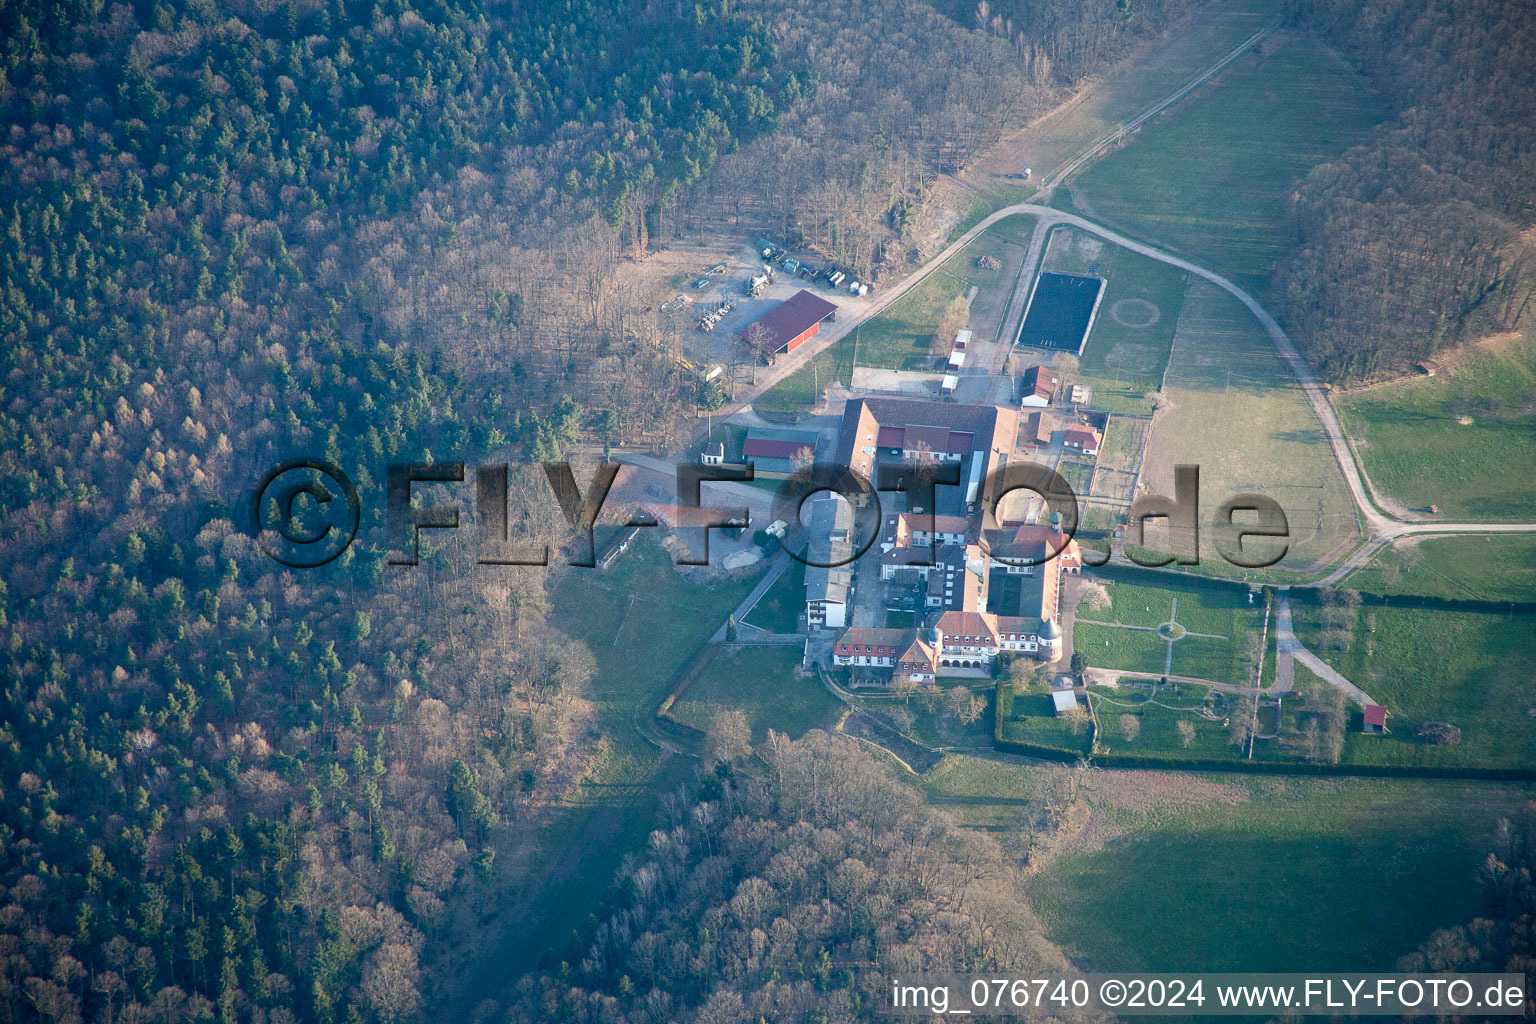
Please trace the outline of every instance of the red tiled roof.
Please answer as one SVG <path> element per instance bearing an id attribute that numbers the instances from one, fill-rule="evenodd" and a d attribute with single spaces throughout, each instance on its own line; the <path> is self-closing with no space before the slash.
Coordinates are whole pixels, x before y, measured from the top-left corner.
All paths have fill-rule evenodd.
<path id="1" fill-rule="evenodd" d="M 804 441 L 790 441 L 748 437 L 743 444 L 743 457 L 779 458 L 784 459 L 792 458 L 799 451 L 810 447 L 814 453 L 814 446 Z"/>
<path id="2" fill-rule="evenodd" d="M 961 611 L 947 611 L 938 620 L 937 627 L 946 638 L 953 636 L 965 636 L 980 637 L 996 640 L 997 636 L 994 618 L 984 613 Z"/>
<path id="3" fill-rule="evenodd" d="M 1063 445 L 1085 448 L 1092 448 L 1097 449 L 1099 441 L 1097 435 L 1091 431 L 1080 429 L 1068 429 L 1063 436 Z"/>
<path id="4" fill-rule="evenodd" d="M 1367 705 L 1364 709 L 1364 725 L 1369 726 L 1375 726 L 1384 727 L 1388 712 L 1385 707 L 1378 705 Z"/>
<path id="5" fill-rule="evenodd" d="M 968 534 L 972 527 L 972 520 L 961 516 L 935 514 L 931 518 L 933 533 Z M 928 529 L 929 516 L 915 513 L 903 513 L 900 517 L 901 525 L 906 531 L 915 532 Z"/>
<path id="6" fill-rule="evenodd" d="M 1032 366 L 1023 374 L 1022 383 L 1025 393 L 1032 393 L 1037 397 L 1049 399 L 1060 382 L 1060 377 L 1043 366 Z"/>
<path id="7" fill-rule="evenodd" d="M 944 451 L 950 454 L 965 455 L 970 453 L 973 446 L 974 434 L 969 432 L 955 431 L 950 431 Z"/>
<path id="8" fill-rule="evenodd" d="M 892 427 L 880 426 L 875 444 L 880 447 L 903 448 L 905 430 L 901 427 Z"/>
<path id="9" fill-rule="evenodd" d="M 761 345 L 762 350 L 770 355 L 784 348 L 789 342 L 836 312 L 836 305 L 808 291 L 802 289 L 749 326 L 759 325 L 768 333 Z"/>
<path id="10" fill-rule="evenodd" d="M 920 444 L 926 446 L 927 450 L 934 453 L 944 453 L 949 451 L 951 431 L 944 427 L 910 424 L 904 429 L 904 449 L 913 450 Z"/>

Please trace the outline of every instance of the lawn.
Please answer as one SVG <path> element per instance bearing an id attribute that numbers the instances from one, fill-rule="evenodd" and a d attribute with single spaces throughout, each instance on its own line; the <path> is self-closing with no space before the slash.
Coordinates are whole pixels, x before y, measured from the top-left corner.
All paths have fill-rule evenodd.
<path id="1" fill-rule="evenodd" d="M 1091 726 L 1085 713 L 1058 718 L 1053 711 L 1051 696 L 1043 693 L 1016 693 L 1013 686 L 1003 685 L 998 688 L 998 705 L 999 733 L 1004 740 L 1041 745 L 1061 750 L 1078 751 L 1087 756 L 1091 741 Z"/>
<path id="2" fill-rule="evenodd" d="M 1348 782 L 1138 774 L 1124 796 L 1095 800 L 1104 824 L 1098 835 L 1123 833 L 1097 848 L 1064 854 L 1031 885 L 1030 899 L 1051 937 L 1085 971 L 1246 971 L 1389 970 L 1438 928 L 1465 922 L 1480 909 L 1476 867 L 1486 857 L 1497 819 L 1520 812 L 1529 793 L 1523 788 L 1477 784 L 1358 780 Z"/>
<path id="3" fill-rule="evenodd" d="M 1090 667 L 1156 673 L 1164 673 L 1167 654 L 1167 642 L 1153 631 L 1102 626 L 1080 621 L 1074 627 L 1075 652 L 1082 654 L 1085 661 Z"/>
<path id="4" fill-rule="evenodd" d="M 1529 520 L 1532 506 L 1529 483 L 1536 475 L 1536 445 L 1530 443 L 1536 420 L 1536 340 L 1529 336 L 1492 345 L 1475 345 L 1456 355 L 1438 375 L 1336 396 L 1335 404 L 1374 485 L 1386 495 L 1414 508 L 1438 504 L 1442 516 L 1454 520 Z"/>
<path id="5" fill-rule="evenodd" d="M 1390 595 L 1411 595 L 1462 600 L 1536 602 L 1536 535 L 1502 535 L 1431 538 L 1412 545 L 1402 543 L 1382 549 L 1369 563 L 1345 579 L 1343 585 L 1352 589 Z"/>
<path id="6" fill-rule="evenodd" d="M 764 741 L 770 728 L 797 739 L 813 728 L 831 729 L 844 708 L 813 675 L 800 675 L 801 651 L 797 646 L 720 647 L 670 711 L 671 718 L 699 729 L 707 729 L 717 711 L 737 709 L 745 713 L 752 728 L 754 743 Z"/>
<path id="7" fill-rule="evenodd" d="M 1094 623 L 1118 623 L 1139 627 L 1155 627 L 1173 618 L 1187 633 L 1172 644 L 1170 674 L 1227 682 L 1252 684 L 1240 652 L 1244 637 L 1261 629 L 1263 610 L 1262 601 L 1250 603 L 1246 594 L 1229 586 L 1206 585 L 1195 579 L 1112 568 L 1098 571 L 1095 578 L 1105 585 L 1111 601 L 1110 608 L 1095 610 L 1080 602 L 1073 628 L 1075 649 L 1091 667 L 1164 674 L 1170 644 L 1159 634 L 1144 628 L 1130 629 Z"/>
<path id="8" fill-rule="evenodd" d="M 1072 182 L 1088 215 L 1176 249 L 1226 274 L 1251 291 L 1265 290 L 1271 270 L 1294 239 L 1289 220 L 1289 200 L 1295 184 L 1312 168 L 1363 142 L 1388 111 L 1360 77 L 1332 50 L 1309 36 L 1279 31 L 1256 50 L 1243 55 L 1211 83 L 1147 125 L 1122 148 L 1093 164 Z"/>
<path id="9" fill-rule="evenodd" d="M 992 831 L 1011 831 L 1017 817 L 1035 797 L 1040 787 L 1040 769 L 951 753 L 922 779 L 928 803 L 945 811 L 967 826 Z"/>
<path id="10" fill-rule="evenodd" d="M 1059 227 L 1052 231 L 1042 269 L 1057 273 L 1098 276 L 1105 280 L 1105 289 L 1090 335 L 1079 361 L 1080 372 L 1073 378 L 1094 388 L 1093 406 L 1114 411 L 1151 412 L 1144 395 L 1161 389 L 1185 291 L 1186 274 L 1173 266 L 1153 260 L 1069 227 Z M 1027 356 L 1033 349 L 1019 348 Z"/>
<path id="11" fill-rule="evenodd" d="M 1536 673 L 1536 619 L 1531 616 L 1363 605 L 1343 613 L 1350 632 L 1323 628 L 1321 607 L 1292 600 L 1297 636 L 1312 650 L 1390 711 L 1388 736 L 1366 736 L 1353 731 L 1347 740 L 1343 760 L 1347 763 L 1527 768 L 1536 763 L 1536 695 L 1529 684 Z M 1426 722 L 1446 722 L 1461 729 L 1461 741 L 1454 745 L 1430 745 L 1414 740 L 1415 727 Z M 1331 649 L 1339 640 L 1349 644 L 1345 650 Z"/>
<path id="12" fill-rule="evenodd" d="M 1126 61 L 1107 69 L 1097 84 L 1074 103 L 1054 113 L 1024 133 L 1020 145 L 1006 151 L 1016 165 L 994 170 L 1017 172 L 1030 165 L 1037 176 L 1047 175 L 1131 118 L 1174 91 L 1271 20 L 1278 11 L 1270 0 L 1248 0 L 1207 8 Z M 960 4 L 954 17 L 967 20 L 974 12 L 975 4 Z"/>
<path id="13" fill-rule="evenodd" d="M 1098 457 L 1098 465 L 1103 469 L 1130 472 L 1135 469 L 1141 450 L 1146 424 L 1145 420 L 1127 416 L 1111 416 Z"/>
<path id="14" fill-rule="evenodd" d="M 1191 463 L 1200 469 L 1201 520 L 1207 526 L 1220 504 L 1236 494 L 1257 493 L 1277 501 L 1287 516 L 1291 540 L 1285 557 L 1265 578 L 1311 572 L 1342 559 L 1359 538 L 1355 508 L 1324 430 L 1295 379 L 1253 317 L 1234 297 L 1198 279 L 1187 289 L 1164 391 L 1164 404 L 1155 415 L 1143 465 L 1142 482 L 1156 494 L 1173 495 L 1174 466 Z M 1209 529 L 1202 539 L 1201 571 L 1231 576 L 1246 574 L 1220 557 Z M 1186 537 L 1162 542 L 1188 547 Z"/>
<path id="15" fill-rule="evenodd" d="M 1092 690 L 1099 727 L 1095 740 L 1095 754 L 1105 753 L 1213 760 L 1239 759 L 1246 751 L 1229 742 L 1229 730 L 1220 723 L 1196 712 L 1210 697 L 1209 687 L 1186 684 L 1174 690 L 1159 686 L 1150 702 L 1147 691 L 1119 687 L 1106 690 L 1096 687 Z M 1134 739 L 1127 739 L 1120 722 L 1122 717 L 1135 718 L 1138 730 Z M 1180 721 L 1190 722 L 1195 731 L 1187 748 L 1177 728 Z M 1216 705 L 1225 710 L 1225 702 Z"/>
<path id="16" fill-rule="evenodd" d="M 773 633 L 796 633 L 800 631 L 799 622 L 806 605 L 804 576 L 805 564 L 797 559 L 791 559 L 789 564 L 743 619 L 744 623 L 758 627 Z"/>

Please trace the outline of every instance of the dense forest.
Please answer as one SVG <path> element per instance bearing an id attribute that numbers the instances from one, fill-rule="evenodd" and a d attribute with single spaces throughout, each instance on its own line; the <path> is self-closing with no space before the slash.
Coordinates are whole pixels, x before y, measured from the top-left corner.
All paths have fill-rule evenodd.
<path id="1" fill-rule="evenodd" d="M 9 1020 L 400 1020 L 415 1016 L 434 939 L 475 923 L 465 891 L 495 885 L 495 857 L 580 764 L 569 740 L 580 724 L 590 655 L 543 625 L 543 574 L 473 578 L 437 551 L 420 571 L 387 573 L 375 500 L 359 541 L 328 569 L 295 576 L 256 553 L 236 510 L 256 475 L 279 456 L 322 455 L 344 467 L 366 493 L 377 490 L 385 461 L 567 451 L 592 417 L 551 381 L 532 396 L 474 387 L 423 342 L 428 320 L 392 321 L 370 258 L 377 225 L 408 218 L 430 247 L 452 248 L 454 230 L 422 201 L 426 192 L 537 145 L 550 152 L 551 205 L 576 219 L 621 201 L 628 174 L 697 179 L 737 135 L 767 130 L 785 81 L 768 70 L 774 48 L 761 22 L 702 6 L 686 21 L 638 4 L 623 10 L 580 2 L 484 13 L 471 6 L 339 3 L 6 4 L 0 11 L 0 102 L 7 124 L 3 185 L 4 478 L 0 488 L 5 627 L 0 1015 Z M 480 307 L 506 333 L 521 329 L 527 304 L 511 293 Z M 637 348 L 623 356 L 661 369 L 647 375 L 666 394 L 671 362 Z M 642 111 L 617 146 L 598 113 Z M 633 406 L 637 429 L 677 413 L 665 400 Z M 654 39 L 634 29 L 645 20 L 670 25 Z"/>
<path id="2" fill-rule="evenodd" d="M 1047 941 L 1021 898 L 1019 873 L 989 836 L 955 827 L 873 754 L 844 737 L 814 731 L 795 743 L 773 733 L 755 756 L 743 743 L 730 744 L 694 794 L 666 800 L 667 826 L 652 833 L 648 851 L 629 859 L 620 873 L 621 906 L 595 930 L 580 959 L 520 982 L 505 1019 L 512 1024 L 555 1020 L 650 1024 L 673 1020 L 713 1024 L 741 1024 L 761 1020 L 803 1020 L 828 1024 L 871 1019 L 885 1003 L 884 978 L 917 971 L 1040 972 L 1069 977 L 1072 969 Z"/>
<path id="3" fill-rule="evenodd" d="M 1339 47 L 1393 103 L 1399 112 L 1368 143 L 1314 169 L 1301 185 L 1295 200 L 1301 243 L 1277 274 L 1283 308 L 1314 365 L 1333 380 L 1345 380 L 1403 368 L 1451 344 L 1515 328 L 1535 314 L 1536 266 L 1530 229 L 1536 225 L 1536 83 L 1529 71 L 1536 51 L 1536 20 L 1525 0 L 1370 0 L 1294 0 L 1292 14 Z"/>
<path id="4" fill-rule="evenodd" d="M 334 461 L 376 499 L 389 461 L 591 458 L 621 440 L 673 451 L 685 440 L 698 393 L 623 267 L 700 221 L 743 210 L 753 227 L 796 226 L 861 266 L 886 261 L 921 212 L 947 142 L 982 148 L 1161 20 L 1122 17 L 1099 26 L 1088 49 L 1076 10 L 1055 5 L 1038 38 L 948 17 L 915 0 L 866 5 L 869 33 L 840 5 L 570 1 L 483 7 L 472 0 L 0 2 L 0 372 L 0 680 L 0 1020 L 405 1021 L 419 1015 L 448 933 L 464 942 L 542 813 L 583 770 L 591 655 L 548 623 L 548 576 L 538 570 L 473 573 L 456 541 L 425 545 L 422 567 L 389 568 L 379 500 L 365 500 L 359 540 L 325 569 L 289 572 L 258 552 L 240 510 L 255 479 L 277 459 L 304 453 Z M 560 541 L 559 511 L 514 498 L 520 532 Z M 523 497 L 541 483 L 514 470 L 511 484 Z"/>

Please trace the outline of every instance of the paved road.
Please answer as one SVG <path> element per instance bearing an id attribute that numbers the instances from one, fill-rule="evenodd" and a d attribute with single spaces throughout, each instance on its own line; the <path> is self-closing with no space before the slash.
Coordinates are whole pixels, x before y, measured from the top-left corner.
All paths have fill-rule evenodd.
<path id="1" fill-rule="evenodd" d="M 1276 630 L 1277 658 L 1282 659 L 1289 657 L 1297 661 L 1341 691 L 1359 706 L 1363 707 L 1377 703 L 1365 691 L 1331 667 L 1297 640 L 1293 632 L 1291 610 L 1287 598 L 1282 594 L 1277 602 Z"/>
<path id="2" fill-rule="evenodd" d="M 1143 242 L 1132 239 L 1077 215 L 1026 202 L 993 213 L 976 227 L 983 230 L 1003 217 L 1019 213 L 1032 213 L 1048 224 L 1065 224 L 1155 260 L 1174 266 L 1222 288 L 1241 302 L 1259 322 L 1302 387 L 1312 407 L 1329 436 L 1331 446 L 1371 541 L 1351 558 L 1358 565 L 1384 543 L 1409 535 L 1479 534 L 1513 532 L 1536 532 L 1536 522 L 1483 523 L 1479 522 L 1405 522 L 1380 511 L 1372 501 L 1346 437 L 1324 389 L 1285 331 L 1252 295 L 1220 274 Z M 1340 569 L 1333 575 L 1339 579 L 1347 569 Z"/>

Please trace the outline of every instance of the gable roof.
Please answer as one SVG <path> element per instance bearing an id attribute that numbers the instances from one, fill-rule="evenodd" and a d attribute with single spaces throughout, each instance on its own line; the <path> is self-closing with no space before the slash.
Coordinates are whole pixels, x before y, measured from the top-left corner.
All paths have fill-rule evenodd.
<path id="1" fill-rule="evenodd" d="M 1013 453 L 1018 438 L 1018 411 L 992 405 L 973 405 L 898 398 L 858 398 L 846 404 L 836 451 L 836 461 L 872 479 L 876 468 L 875 448 L 910 448 L 915 439 L 922 439 L 935 453 L 963 456 L 984 452 L 989 472 Z"/>
<path id="2" fill-rule="evenodd" d="M 837 637 L 835 649 L 837 654 L 846 655 L 865 653 L 894 658 L 907 649 L 916 637 L 916 630 L 910 629 L 855 627 L 846 630 Z M 871 647 L 877 649 L 871 652 L 852 650 L 860 647 Z"/>
<path id="3" fill-rule="evenodd" d="M 1063 436 L 1063 445 L 1080 447 L 1085 449 L 1090 448 L 1098 449 L 1099 438 L 1093 431 L 1080 428 L 1067 429 Z"/>
<path id="4" fill-rule="evenodd" d="M 781 350 L 797 337 L 835 313 L 838 306 L 806 290 L 802 289 L 741 331 L 743 338 L 753 326 L 760 326 L 768 333 L 760 345 L 762 351 L 771 355 Z"/>
<path id="5" fill-rule="evenodd" d="M 944 637 L 957 636 L 983 637 L 995 644 L 998 640 L 995 617 L 979 612 L 952 610 L 943 613 L 935 624 Z"/>
<path id="6" fill-rule="evenodd" d="M 805 570 L 806 600 L 845 604 L 852 581 L 852 572 L 848 565 L 853 549 L 851 536 L 854 518 L 852 507 L 844 499 L 829 497 L 811 502 L 811 519 L 808 529 L 808 544 L 807 553 L 809 561 L 822 564 L 807 564 Z M 834 566 L 827 563 L 843 563 Z"/>
<path id="7" fill-rule="evenodd" d="M 742 448 L 743 458 L 770 458 L 789 459 L 807 446 L 815 454 L 819 441 L 819 434 L 814 431 L 760 428 L 752 428 L 748 432 Z"/>
<path id="8" fill-rule="evenodd" d="M 1060 385 L 1060 378 L 1056 373 L 1043 366 L 1035 365 L 1026 370 L 1021 379 L 1025 396 L 1031 395 L 1048 400 L 1052 397 L 1055 388 Z"/>

